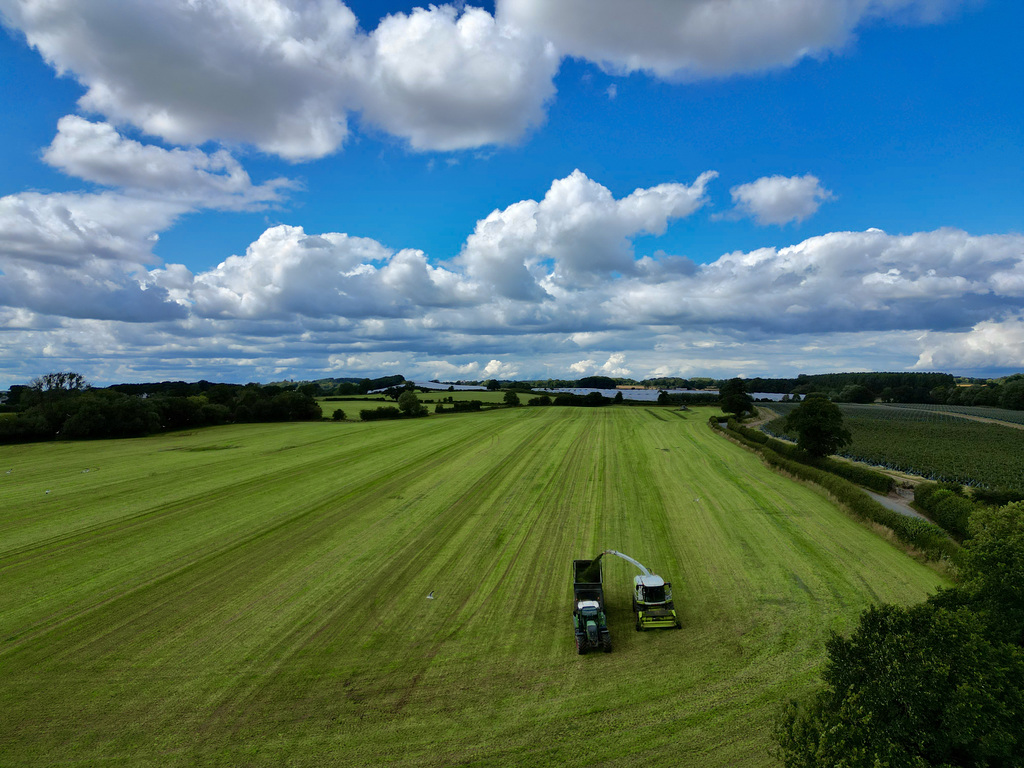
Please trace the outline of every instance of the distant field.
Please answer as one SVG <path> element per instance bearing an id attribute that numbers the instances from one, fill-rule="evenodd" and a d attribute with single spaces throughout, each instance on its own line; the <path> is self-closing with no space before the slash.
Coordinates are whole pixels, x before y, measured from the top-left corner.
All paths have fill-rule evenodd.
<path id="1" fill-rule="evenodd" d="M 919 602 L 943 580 L 844 515 L 811 490 L 770 472 L 754 457 L 706 428 L 707 410 L 685 414 L 657 408 L 521 408 L 405 421 L 230 426 L 128 441 L 41 444 L 0 448 L 0 765 L 339 766 L 539 765 L 765 766 L 770 721 L 780 703 L 814 685 L 829 630 L 846 631 L 870 602 Z M 634 633 L 629 598 L 634 568 L 617 559 L 605 565 L 614 653 L 576 656 L 570 626 L 570 562 L 608 547 L 627 552 L 674 582 L 683 630 Z"/>
<path id="2" fill-rule="evenodd" d="M 441 391 L 426 393 L 416 391 L 416 396 L 432 411 L 435 403 L 448 403 L 448 398 L 458 401 L 467 401 L 478 400 L 486 404 L 504 404 L 505 391 Z M 325 417 L 330 418 L 335 409 L 341 408 L 349 419 L 359 419 L 358 411 L 365 408 L 373 408 L 388 405 L 396 406 L 396 401 L 389 399 L 381 402 L 380 395 L 348 396 L 354 398 L 338 401 L 325 398 L 317 398 Z M 517 392 L 523 406 L 536 396 L 523 392 Z"/>
<path id="3" fill-rule="evenodd" d="M 903 406 L 841 404 L 845 422 L 854 439 L 843 455 L 849 458 L 936 480 L 948 480 L 966 484 L 1024 490 L 1024 432 L 1011 426 L 967 419 L 948 410 L 949 406 L 914 408 Z M 771 409 L 781 417 L 767 423 L 763 429 L 771 434 L 784 435 L 783 417 L 795 408 L 796 404 L 773 404 Z M 999 409 L 976 409 L 995 412 Z"/>
<path id="4" fill-rule="evenodd" d="M 1014 410 L 985 406 L 966 406 L 923 404 L 890 404 L 891 407 L 967 416 L 1004 422 L 1010 424 L 1024 425 L 1024 411 Z"/>

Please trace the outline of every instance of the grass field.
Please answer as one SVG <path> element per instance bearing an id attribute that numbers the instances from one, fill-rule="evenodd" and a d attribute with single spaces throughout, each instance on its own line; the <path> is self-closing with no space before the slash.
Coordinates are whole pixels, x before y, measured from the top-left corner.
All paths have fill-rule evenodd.
<path id="1" fill-rule="evenodd" d="M 344 766 L 537 765 L 765 766 L 771 720 L 780 702 L 815 685 L 828 630 L 847 631 L 868 603 L 920 601 L 943 580 L 842 514 L 813 491 L 769 472 L 756 458 L 707 429 L 705 410 L 686 414 L 653 408 L 522 408 L 394 422 L 231 426 L 129 441 L 42 444 L 0 448 L 0 765 L 340 765 Z M 672 581 L 683 630 L 635 633 L 629 604 L 633 567 L 615 558 L 604 566 L 614 653 L 577 656 L 572 641 L 570 562 L 609 547 L 628 553 Z"/>

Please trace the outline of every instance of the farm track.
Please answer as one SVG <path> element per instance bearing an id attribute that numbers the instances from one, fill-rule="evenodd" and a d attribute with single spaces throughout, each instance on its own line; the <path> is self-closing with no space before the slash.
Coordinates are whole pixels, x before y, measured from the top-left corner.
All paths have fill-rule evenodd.
<path id="1" fill-rule="evenodd" d="M 403 422 L 228 427 L 154 439 L 3 448 L 0 461 L 16 468 L 0 486 L 7 502 L 0 514 L 0 676 L 0 764 L 169 765 L 591 765 L 596 755 L 607 765 L 765 765 L 768 726 L 779 702 L 813 684 L 829 629 L 846 630 L 870 601 L 917 602 L 942 580 L 835 510 L 818 495 L 767 471 L 754 457 L 709 433 L 704 414 L 633 408 L 578 409 L 526 408 Z M 673 581 L 683 630 L 635 633 L 629 599 L 633 567 L 606 557 L 604 573 L 615 653 L 577 657 L 569 622 L 569 561 L 607 548 L 628 552 Z"/>

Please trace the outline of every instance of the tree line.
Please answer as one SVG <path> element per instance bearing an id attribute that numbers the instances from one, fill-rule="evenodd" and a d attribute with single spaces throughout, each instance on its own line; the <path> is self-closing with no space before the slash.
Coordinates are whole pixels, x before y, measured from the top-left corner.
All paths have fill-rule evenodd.
<path id="1" fill-rule="evenodd" d="M 323 413 L 312 395 L 299 389 L 276 385 L 167 382 L 148 384 L 117 385 L 105 388 L 92 388 L 80 374 L 61 372 L 40 377 L 27 386 L 12 386 L 6 405 L 9 413 L 0 418 L 0 443 L 29 442 L 57 439 L 91 439 L 142 436 L 166 431 L 231 423 L 319 420 Z"/>

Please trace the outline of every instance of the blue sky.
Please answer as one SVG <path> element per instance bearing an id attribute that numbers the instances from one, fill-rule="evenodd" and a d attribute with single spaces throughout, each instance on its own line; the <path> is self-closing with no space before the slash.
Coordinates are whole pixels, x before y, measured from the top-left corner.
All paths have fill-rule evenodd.
<path id="1" fill-rule="evenodd" d="M 841 370 L 938 370 L 985 377 L 1024 370 L 1024 59 L 1014 38 L 1024 24 L 1019 3 L 944 0 L 753 0 L 745 4 L 677 0 L 597 0 L 505 0 L 481 7 L 313 0 L 96 2 L 0 0 L 0 131 L 0 389 L 52 370 L 76 370 L 95 383 L 202 378 L 238 382 L 400 373 L 417 378 L 790 375 Z"/>

